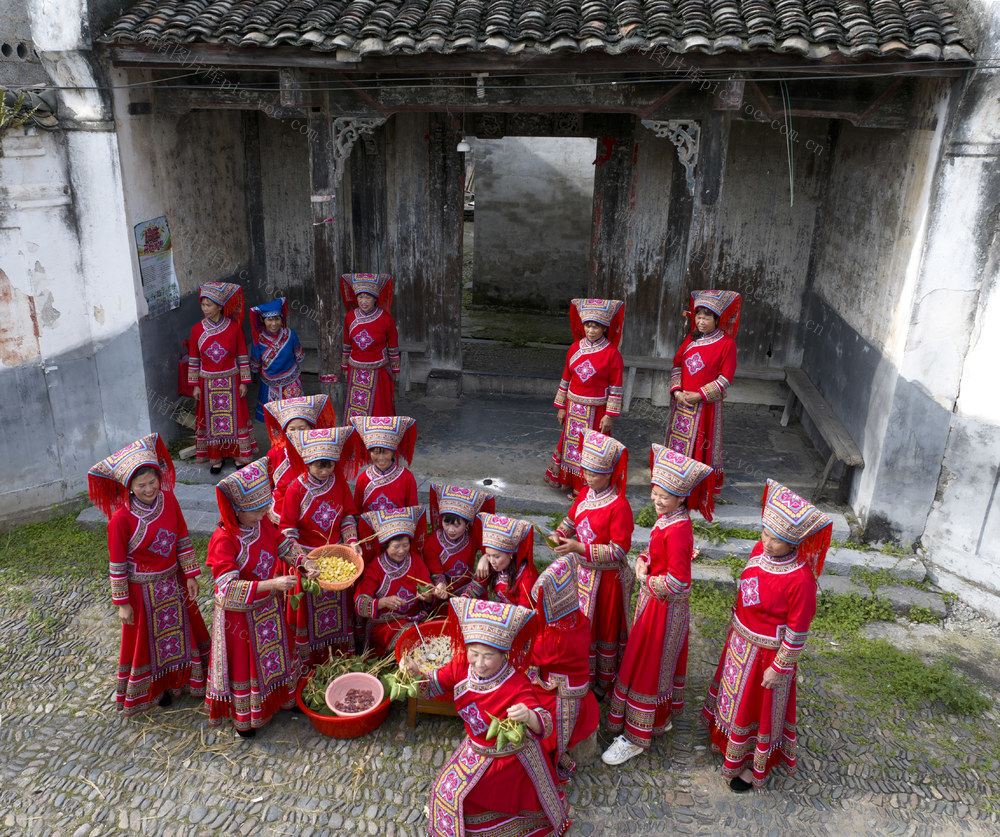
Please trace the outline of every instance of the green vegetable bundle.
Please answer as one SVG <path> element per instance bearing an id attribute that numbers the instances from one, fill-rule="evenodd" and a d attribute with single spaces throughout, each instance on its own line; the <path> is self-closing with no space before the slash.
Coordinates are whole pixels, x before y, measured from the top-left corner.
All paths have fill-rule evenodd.
<path id="1" fill-rule="evenodd" d="M 492 720 L 486 736 L 487 741 L 496 738 L 496 751 L 500 752 L 507 743 L 520 744 L 523 740 L 525 734 L 526 726 L 523 722 L 517 722 L 509 718 L 501 719 L 487 713 Z"/>
<path id="2" fill-rule="evenodd" d="M 341 675 L 353 672 L 363 672 L 379 677 L 384 670 L 396 662 L 393 657 L 381 658 L 367 653 L 360 655 L 330 650 L 327 661 L 316 668 L 312 676 L 303 688 L 302 697 L 308 708 L 316 713 L 331 716 L 335 714 L 327 706 L 325 696 L 326 690 L 330 683 Z"/>

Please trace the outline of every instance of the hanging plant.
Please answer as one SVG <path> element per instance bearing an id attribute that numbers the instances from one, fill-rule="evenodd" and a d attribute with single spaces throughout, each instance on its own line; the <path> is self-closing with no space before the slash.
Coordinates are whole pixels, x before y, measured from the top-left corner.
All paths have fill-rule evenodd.
<path id="1" fill-rule="evenodd" d="M 13 92 L 0 89 L 0 139 L 4 136 L 8 131 L 23 128 L 39 108 L 37 106 L 29 110 L 24 109 L 25 94 L 21 92 L 14 98 Z M 8 104 L 9 99 L 13 99 L 13 104 Z"/>

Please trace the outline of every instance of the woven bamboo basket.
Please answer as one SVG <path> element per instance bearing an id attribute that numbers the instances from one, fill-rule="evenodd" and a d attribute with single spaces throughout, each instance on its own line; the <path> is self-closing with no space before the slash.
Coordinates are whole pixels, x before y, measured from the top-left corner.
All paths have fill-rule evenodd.
<path id="1" fill-rule="evenodd" d="M 329 591 L 342 591 L 352 586 L 360 576 L 364 567 L 364 562 L 362 556 L 350 546 L 341 544 L 321 546 L 310 551 L 306 557 L 313 559 L 325 557 L 336 557 L 347 561 L 353 564 L 355 568 L 355 574 L 348 580 L 336 582 L 330 582 L 317 579 L 319 586 L 323 589 Z"/>

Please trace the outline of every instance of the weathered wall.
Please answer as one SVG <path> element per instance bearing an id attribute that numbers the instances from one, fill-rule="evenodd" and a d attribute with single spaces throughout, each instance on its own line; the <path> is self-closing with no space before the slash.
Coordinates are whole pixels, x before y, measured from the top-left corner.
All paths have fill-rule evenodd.
<path id="1" fill-rule="evenodd" d="M 670 359 L 690 326 L 684 316 L 692 289 L 727 288 L 743 293 L 743 311 L 738 342 L 740 368 L 752 372 L 798 364 L 802 346 L 797 334 L 816 213 L 826 171 L 825 152 L 827 125 L 824 121 L 804 120 L 795 126 L 797 141 L 793 169 L 794 205 L 790 199 L 789 163 L 784 134 L 769 125 L 736 121 L 728 114 L 709 112 L 701 115 L 701 142 L 693 196 L 689 194 L 684 169 L 671 142 L 641 124 L 624 125 L 616 138 L 599 141 L 594 200 L 591 289 L 594 294 L 626 299 L 626 327 L 622 347 L 624 353 Z M 636 394 L 662 401 L 662 376 L 637 375 Z"/>
<path id="2" fill-rule="evenodd" d="M 941 585 L 1000 618 L 1000 393 L 996 381 L 996 365 L 1000 352 L 1000 184 L 1000 76 L 995 69 L 976 70 L 963 92 L 952 118 L 952 127 L 941 163 L 922 276 L 934 289 L 918 296 L 913 315 L 920 328 L 920 352 L 904 368 L 904 374 L 914 378 L 929 373 L 943 386 L 929 393 L 950 420 L 934 494 L 922 540 L 933 577 Z M 980 60 L 994 63 L 1000 56 L 1000 8 L 995 4 L 979 4 L 991 16 L 984 20 Z"/>
<path id="3" fill-rule="evenodd" d="M 182 429 L 171 419 L 167 407 L 177 396 L 177 366 L 182 344 L 201 315 L 197 297 L 198 286 L 205 281 L 233 281 L 243 283 L 249 306 L 260 300 L 263 290 L 250 275 L 251 251 L 248 221 L 247 167 L 246 144 L 245 120 L 239 111 L 194 111 L 180 116 L 151 113 L 131 116 L 128 111 L 129 102 L 150 102 L 150 91 L 137 85 L 145 74 L 116 72 L 115 111 L 118 121 L 128 236 L 136 223 L 166 215 L 173 244 L 173 255 L 182 301 L 180 308 L 150 318 L 141 289 L 138 300 L 143 357 L 146 370 L 151 427 L 168 438 L 177 438 Z M 137 287 L 141 287 L 137 253 L 133 245 L 130 260 Z"/>
<path id="4" fill-rule="evenodd" d="M 93 463 L 148 430 L 143 367 L 136 323 L 135 288 L 129 266 L 117 145 L 105 103 L 94 91 L 96 83 L 82 37 L 77 4 L 58 7 L 29 4 L 33 40 L 54 87 L 60 87 L 60 129 L 54 132 L 18 131 L 5 136 L 0 164 L 0 317 L 4 322 L 4 337 L 0 344 L 0 381 L 8 395 L 0 403 L 0 458 L 3 480 L 0 489 L 0 519 L 18 518 L 70 498 L 85 488 L 86 471 Z"/>
<path id="5" fill-rule="evenodd" d="M 295 119 L 270 119 L 261 114 L 258 119 L 262 219 L 264 230 L 264 282 L 252 276 L 249 284 L 264 285 L 257 289 L 262 298 L 287 297 L 290 309 L 290 324 L 303 343 L 311 347 L 316 345 L 318 334 L 314 279 L 312 218 L 310 206 L 308 123 Z"/>
<path id="6" fill-rule="evenodd" d="M 595 143 L 591 138 L 508 137 L 497 140 L 471 140 L 476 168 L 475 194 L 476 198 L 473 302 L 529 307 L 553 311 L 567 311 L 569 299 L 585 295 L 587 286 Z"/>
<path id="7" fill-rule="evenodd" d="M 916 106 L 920 125 L 905 131 L 861 129 L 843 123 L 834 134 L 829 185 L 817 232 L 816 252 L 803 329 L 803 366 L 860 446 L 866 465 L 854 479 L 851 502 L 872 536 L 913 540 L 921 533 L 936 483 L 949 409 L 934 394 L 945 395 L 953 385 L 931 372 L 924 380 L 899 376 L 914 329 L 914 306 L 919 287 L 939 286 L 940 278 L 921 277 L 920 261 L 932 202 L 932 191 L 944 129 L 948 86 L 928 81 Z"/>

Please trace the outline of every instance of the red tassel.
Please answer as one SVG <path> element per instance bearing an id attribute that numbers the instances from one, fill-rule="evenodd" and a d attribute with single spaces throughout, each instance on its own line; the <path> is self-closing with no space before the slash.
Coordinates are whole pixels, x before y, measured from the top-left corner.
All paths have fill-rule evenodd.
<path id="1" fill-rule="evenodd" d="M 536 613 L 515 637 L 507 656 L 510 663 L 514 668 L 523 672 L 527 667 L 530 661 L 530 654 L 534 639 L 538 633 L 540 620 Z"/>
<path id="2" fill-rule="evenodd" d="M 808 564 L 817 578 L 821 575 L 831 540 L 833 527 L 831 522 L 820 530 L 809 537 L 798 546 L 798 560 Z"/>
<path id="3" fill-rule="evenodd" d="M 606 332 L 606 335 L 610 343 L 619 349 L 623 335 L 623 327 L 625 306 L 623 302 L 612 319 L 611 323 Z"/>
<path id="4" fill-rule="evenodd" d="M 429 492 L 429 510 L 432 529 L 435 531 L 441 527 L 440 519 L 439 502 L 438 494 L 435 486 L 431 485 Z"/>
<path id="5" fill-rule="evenodd" d="M 109 520 L 114 513 L 119 508 L 127 503 L 127 489 L 115 480 L 88 473 L 88 494 L 91 501 Z"/>
<path id="6" fill-rule="evenodd" d="M 238 535 L 239 531 L 239 523 L 233 506 L 229 498 L 221 488 L 217 486 L 216 490 L 218 507 L 220 512 L 221 521 L 224 529 L 231 534 Z"/>
<path id="7" fill-rule="evenodd" d="M 393 287 L 393 281 L 390 275 L 387 279 L 379 295 L 379 299 L 378 300 L 381 310 L 389 313 L 394 294 Z"/>
<path id="8" fill-rule="evenodd" d="M 616 495 L 620 495 L 625 492 L 627 485 L 628 467 L 629 457 L 627 447 L 621 453 L 618 460 L 615 465 L 612 474 L 612 483 Z"/>
<path id="9" fill-rule="evenodd" d="M 286 437 L 287 443 L 285 446 L 286 452 L 293 474 L 298 477 L 307 472 L 308 468 L 296 446 L 291 440 Z M 306 431 L 294 431 L 301 433 Z"/>
<path id="10" fill-rule="evenodd" d="M 411 464 L 415 449 L 416 435 L 416 424 L 414 421 L 404 433 L 396 452 L 397 459 L 402 459 L 406 461 L 408 465 Z"/>
<path id="11" fill-rule="evenodd" d="M 176 475 L 175 468 L 168 450 L 160 435 L 156 433 L 155 449 L 160 467 L 160 484 L 161 490 L 173 491 L 176 480 Z"/>
<path id="12" fill-rule="evenodd" d="M 359 475 L 367 466 L 369 457 L 360 434 L 355 429 L 349 436 L 341 453 L 341 457 L 337 465 L 338 470 L 345 480 L 351 482 L 355 481 Z"/>
<path id="13" fill-rule="evenodd" d="M 242 325 L 244 313 L 244 307 L 245 303 L 243 289 L 239 286 L 236 291 L 230 296 L 223 307 L 223 315 L 234 321 L 238 325 Z"/>

